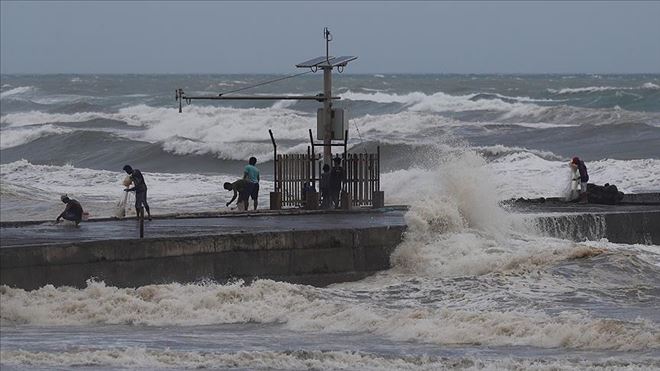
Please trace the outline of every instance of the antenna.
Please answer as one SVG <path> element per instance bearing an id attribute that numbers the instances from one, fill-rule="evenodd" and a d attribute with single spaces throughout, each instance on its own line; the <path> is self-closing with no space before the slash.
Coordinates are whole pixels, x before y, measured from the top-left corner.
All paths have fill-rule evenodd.
<path id="1" fill-rule="evenodd" d="M 327 26 L 324 29 L 324 38 L 326 42 L 326 60 L 329 64 L 330 55 L 329 57 L 329 42 L 332 41 L 332 36 Z"/>

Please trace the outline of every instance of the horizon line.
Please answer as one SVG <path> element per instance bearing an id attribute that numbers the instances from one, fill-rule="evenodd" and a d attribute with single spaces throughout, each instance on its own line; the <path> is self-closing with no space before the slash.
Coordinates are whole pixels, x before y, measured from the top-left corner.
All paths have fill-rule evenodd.
<path id="1" fill-rule="evenodd" d="M 648 71 L 644 72 L 360 72 L 352 73 L 344 72 L 339 75 L 660 75 L 660 71 L 653 72 Z M 276 72 L 230 72 L 225 73 L 219 72 L 0 72 L 0 75 L 287 75 L 292 73 Z"/>

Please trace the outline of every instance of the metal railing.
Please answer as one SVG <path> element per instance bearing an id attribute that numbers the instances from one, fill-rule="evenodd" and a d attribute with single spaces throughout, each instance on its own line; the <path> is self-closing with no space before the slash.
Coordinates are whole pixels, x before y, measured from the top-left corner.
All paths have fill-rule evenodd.
<path id="1" fill-rule="evenodd" d="M 309 148 L 307 154 L 283 154 L 276 155 L 274 168 L 275 178 L 274 190 L 281 193 L 281 207 L 299 207 L 304 205 L 303 191 L 305 184 L 310 184 L 319 192 L 319 178 L 322 171 L 322 156 L 318 154 L 311 154 Z M 350 194 L 351 206 L 372 206 L 375 192 L 380 191 L 380 147 L 376 153 L 349 153 L 345 156 L 341 156 L 345 177 L 342 183 L 342 190 Z"/>

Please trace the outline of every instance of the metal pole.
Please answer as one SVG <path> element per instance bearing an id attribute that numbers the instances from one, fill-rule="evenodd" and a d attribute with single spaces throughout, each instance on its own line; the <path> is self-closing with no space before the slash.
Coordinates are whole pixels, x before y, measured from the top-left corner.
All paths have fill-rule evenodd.
<path id="1" fill-rule="evenodd" d="M 138 212 L 139 212 L 138 219 L 139 217 L 139 234 L 140 238 L 143 238 L 144 236 L 144 209 L 145 208 L 141 207 Z"/>
<path id="2" fill-rule="evenodd" d="M 316 164 L 315 159 L 315 146 L 313 138 L 312 130 L 310 129 L 309 128 L 309 133 L 311 148 L 311 154 L 312 178 L 315 182 L 316 178 L 315 173 L 316 175 L 315 168 Z"/>
<path id="3" fill-rule="evenodd" d="M 332 131 L 331 108 L 331 89 L 332 81 L 331 77 L 332 67 L 323 68 L 324 76 L 324 148 L 324 163 L 331 164 L 332 158 L 332 153 L 330 144 L 332 140 Z"/>
<path id="4" fill-rule="evenodd" d="M 271 130 L 270 128 L 269 131 L 270 136 L 274 149 L 274 191 L 278 193 L 278 189 L 277 166 L 277 146 Z"/>

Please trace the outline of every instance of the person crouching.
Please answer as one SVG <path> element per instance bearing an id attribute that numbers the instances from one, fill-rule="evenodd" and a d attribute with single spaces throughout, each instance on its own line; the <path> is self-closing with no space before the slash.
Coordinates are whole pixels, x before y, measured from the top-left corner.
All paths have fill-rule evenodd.
<path id="1" fill-rule="evenodd" d="M 60 219 L 63 219 L 75 222 L 76 226 L 79 224 L 82 219 L 83 215 L 83 210 L 81 204 L 77 200 L 69 198 L 66 194 L 61 196 L 61 201 L 67 205 L 64 210 L 56 219 L 56 223 L 59 223 Z"/>

